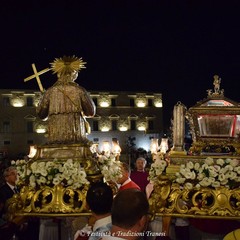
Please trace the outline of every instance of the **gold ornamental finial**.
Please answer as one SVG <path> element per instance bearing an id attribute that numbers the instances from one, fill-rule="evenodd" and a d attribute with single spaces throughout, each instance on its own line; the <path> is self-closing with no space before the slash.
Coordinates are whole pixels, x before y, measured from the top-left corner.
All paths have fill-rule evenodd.
<path id="1" fill-rule="evenodd" d="M 220 89 L 221 79 L 218 75 L 214 75 L 214 79 L 213 83 L 214 87 L 214 92 L 216 93 L 220 93 Z"/>
<path id="2" fill-rule="evenodd" d="M 86 62 L 84 62 L 83 63 L 82 58 L 79 58 L 73 55 L 74 56 L 64 56 L 61 58 L 55 58 L 54 62 L 50 63 L 51 67 L 52 70 L 54 74 L 59 74 L 63 75 L 74 72 L 75 71 L 79 72 L 82 68 L 86 68 L 85 66 Z"/>

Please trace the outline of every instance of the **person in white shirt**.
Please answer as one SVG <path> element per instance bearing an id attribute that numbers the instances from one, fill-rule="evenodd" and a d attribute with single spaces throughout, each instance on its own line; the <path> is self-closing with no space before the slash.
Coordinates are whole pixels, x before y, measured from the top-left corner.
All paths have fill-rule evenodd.
<path id="1" fill-rule="evenodd" d="M 110 234 L 110 229 L 112 225 L 111 213 L 111 209 L 113 200 L 113 192 L 110 186 L 105 183 L 101 182 L 97 182 L 92 184 L 88 190 L 86 198 L 86 201 L 89 208 L 92 212 L 92 217 L 96 220 L 92 228 L 88 225 L 86 226 L 82 229 L 77 231 L 74 237 L 74 240 L 83 239 L 88 236 L 88 240 L 97 240 L 104 236 L 105 235 Z"/>

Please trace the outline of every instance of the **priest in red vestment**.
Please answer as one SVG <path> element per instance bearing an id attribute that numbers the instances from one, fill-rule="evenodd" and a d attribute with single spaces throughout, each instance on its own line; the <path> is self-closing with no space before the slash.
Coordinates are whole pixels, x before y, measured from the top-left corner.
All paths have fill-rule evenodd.
<path id="1" fill-rule="evenodd" d="M 122 177 L 119 179 L 118 179 L 117 183 L 120 184 L 119 191 L 130 188 L 132 188 L 136 189 L 141 190 L 139 186 L 133 181 L 131 180 L 130 175 L 130 171 L 131 173 L 129 165 L 125 163 L 122 163 Z"/>
<path id="2" fill-rule="evenodd" d="M 135 165 L 136 169 L 135 170 L 131 172 L 130 178 L 141 188 L 141 192 L 142 190 L 145 194 L 146 185 L 147 186 L 149 182 L 148 177 L 149 175 L 147 171 L 145 171 L 146 164 L 147 162 L 145 158 L 141 157 L 140 157 L 136 159 Z"/>

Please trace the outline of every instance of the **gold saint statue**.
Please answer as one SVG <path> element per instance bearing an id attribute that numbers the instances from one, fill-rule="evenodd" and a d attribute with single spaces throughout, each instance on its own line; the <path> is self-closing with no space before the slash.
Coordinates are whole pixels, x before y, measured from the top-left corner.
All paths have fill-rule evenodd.
<path id="1" fill-rule="evenodd" d="M 96 107 L 93 101 L 87 91 L 76 83 L 75 82 L 78 76 L 78 72 L 83 68 L 85 68 L 85 62 L 83 62 L 81 58 L 64 56 L 64 57 L 55 59 L 53 63 L 51 63 L 51 68 L 55 74 L 57 74 L 58 79 L 55 84 L 44 92 L 37 108 L 37 114 L 42 119 L 48 118 L 48 144 L 60 144 L 83 143 L 87 143 L 88 141 L 86 137 L 86 125 L 87 123 L 85 117 L 93 117 L 96 111 Z"/>

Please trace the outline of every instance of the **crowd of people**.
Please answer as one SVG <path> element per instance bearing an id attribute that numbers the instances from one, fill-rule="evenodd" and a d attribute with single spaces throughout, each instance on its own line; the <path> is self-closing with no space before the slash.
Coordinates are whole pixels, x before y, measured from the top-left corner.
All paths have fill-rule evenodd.
<path id="1" fill-rule="evenodd" d="M 97 221 L 92 226 L 88 224 L 83 228 L 77 231 L 74 237 L 74 240 L 83 240 L 87 239 L 91 240 L 130 239 L 137 239 L 144 240 L 149 239 L 153 240 L 164 239 L 172 239 L 166 233 L 162 231 L 162 222 L 161 217 L 157 217 L 153 221 L 149 212 L 149 206 L 148 199 L 153 189 L 148 177 L 148 172 L 146 168 L 147 162 L 145 158 L 140 157 L 135 160 L 135 168 L 133 169 L 126 163 L 122 162 L 122 177 L 117 181 L 118 187 L 118 191 L 115 196 L 106 183 L 94 183 L 89 189 L 87 195 L 87 203 L 92 213 L 92 217 Z M 188 240 L 183 238 L 178 238 L 181 239 Z M 112 200 L 112 206 L 110 203 Z"/>
<path id="2" fill-rule="evenodd" d="M 158 216 L 153 220 L 149 211 L 149 204 L 148 200 L 153 190 L 153 183 L 148 181 L 147 161 L 142 156 L 136 159 L 134 171 L 130 168 L 129 164 L 122 162 L 122 176 L 117 180 L 118 187 L 118 191 L 114 193 L 111 186 L 104 182 L 97 182 L 91 183 L 86 196 L 87 206 L 91 214 L 83 228 L 77 230 L 72 237 L 73 240 L 117 240 L 126 239 L 133 240 L 137 239 L 144 240 L 148 239 L 152 240 L 167 239 L 186 240 L 190 239 L 189 234 L 189 223 L 188 219 L 182 218 L 176 218 L 170 228 L 170 232 L 169 236 L 162 230 L 162 217 Z M 0 188 L 0 239 L 9 240 L 15 239 L 20 240 L 40 240 L 40 220 L 37 218 L 31 218 L 15 217 L 10 223 L 5 217 L 8 211 L 6 207 L 9 199 L 20 192 L 16 185 L 17 177 L 17 170 L 13 167 L 7 167 L 3 174 L 5 182 Z M 236 231 L 228 234 L 225 239 L 235 239 L 230 236 L 235 236 L 239 234 L 238 229 Z"/>

